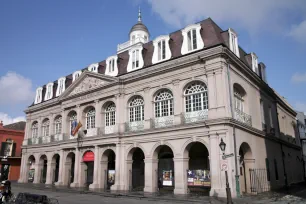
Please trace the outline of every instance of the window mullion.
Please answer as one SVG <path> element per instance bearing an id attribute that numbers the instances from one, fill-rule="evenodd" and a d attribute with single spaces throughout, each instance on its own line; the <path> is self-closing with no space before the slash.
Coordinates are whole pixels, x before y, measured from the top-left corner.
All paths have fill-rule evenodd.
<path id="1" fill-rule="evenodd" d="M 204 96 L 203 92 L 200 94 L 201 98 L 201 110 L 204 110 Z"/>

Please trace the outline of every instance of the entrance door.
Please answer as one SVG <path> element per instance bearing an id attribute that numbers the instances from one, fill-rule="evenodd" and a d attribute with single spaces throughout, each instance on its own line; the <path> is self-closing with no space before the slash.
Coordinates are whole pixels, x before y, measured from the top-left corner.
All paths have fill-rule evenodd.
<path id="1" fill-rule="evenodd" d="M 10 164 L 2 164 L 1 171 L 1 179 L 4 180 L 8 180 L 9 174 Z"/>
<path id="2" fill-rule="evenodd" d="M 87 166 L 87 185 L 89 185 L 93 183 L 93 179 L 94 167 L 94 162 L 86 162 Z"/>

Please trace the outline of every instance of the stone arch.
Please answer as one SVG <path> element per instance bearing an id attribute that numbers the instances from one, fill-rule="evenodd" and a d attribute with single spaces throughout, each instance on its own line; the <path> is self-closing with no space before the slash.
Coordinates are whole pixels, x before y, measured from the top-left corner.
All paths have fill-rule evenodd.
<path id="1" fill-rule="evenodd" d="M 145 150 L 142 146 L 143 145 L 137 144 L 132 144 L 126 151 L 126 160 L 131 160 L 131 156 L 132 158 L 131 154 L 133 154 L 136 148 L 137 148 L 141 149 L 144 154 L 145 155 L 146 155 L 146 151 Z"/>
<path id="2" fill-rule="evenodd" d="M 249 169 L 252 169 L 254 166 L 255 159 L 253 159 L 253 154 L 250 145 L 246 142 L 242 142 L 240 146 L 239 147 L 239 152 L 240 176 L 240 182 L 241 192 L 246 193 L 251 193 L 251 191 L 250 174 Z"/>
<path id="3" fill-rule="evenodd" d="M 156 90 L 152 92 L 151 97 L 153 100 L 152 99 L 153 103 L 155 100 L 155 96 L 160 92 L 164 90 L 168 90 L 173 96 L 174 98 L 174 92 L 173 88 L 172 88 L 168 86 L 162 86 L 164 87 L 160 87 L 156 88 Z"/>
<path id="4" fill-rule="evenodd" d="M 193 143 L 197 142 L 201 143 L 207 148 L 209 156 L 210 154 L 210 152 L 208 146 L 209 148 L 209 144 L 207 142 L 200 138 L 191 138 L 187 140 L 182 146 L 180 150 L 180 152 L 184 153 L 181 155 L 185 158 L 189 157 L 188 156 L 188 151 L 186 153 L 186 149 L 187 151 L 188 149 L 188 145 L 190 149 L 190 147 L 192 144 Z"/>
<path id="5" fill-rule="evenodd" d="M 174 145 L 172 145 L 168 142 L 158 142 L 152 147 L 149 157 L 150 157 L 154 159 L 158 158 L 155 156 L 157 155 L 153 155 L 157 152 L 158 152 L 161 147 L 164 146 L 164 145 L 169 147 L 172 151 L 175 156 L 175 151 L 173 150 L 175 150 L 173 146 Z"/>
<path id="6" fill-rule="evenodd" d="M 138 147 L 135 145 L 131 145 L 131 146 L 127 152 L 126 167 L 126 172 L 127 172 L 126 176 L 128 185 L 129 186 L 129 190 L 138 191 L 142 191 L 144 188 L 145 168 L 145 162 L 144 164 L 145 157 L 145 153 L 142 148 Z"/>
<path id="7" fill-rule="evenodd" d="M 102 104 L 102 112 L 105 112 L 105 110 L 108 106 L 109 105 L 112 103 L 116 104 L 115 105 L 116 108 L 117 106 L 115 100 L 111 99 L 110 99 L 106 101 Z"/>
<path id="8" fill-rule="evenodd" d="M 74 176 L 75 162 L 75 152 L 71 151 L 69 153 L 68 151 L 66 155 L 65 153 L 65 161 L 63 165 L 64 166 L 63 179 L 62 177 L 64 186 L 70 186 L 70 184 L 74 182 Z"/>
<path id="9" fill-rule="evenodd" d="M 204 79 L 200 79 L 196 78 L 198 79 L 190 79 L 186 81 L 182 84 L 182 87 L 183 91 L 191 84 L 195 82 L 199 82 L 204 84 L 207 89 L 208 92 L 208 85 L 207 81 L 203 80 Z"/>
<path id="10" fill-rule="evenodd" d="M 247 93 L 243 87 L 238 83 L 234 83 L 233 86 L 234 91 L 235 89 L 239 91 L 242 95 L 243 96 L 247 96 Z"/>
<path id="11" fill-rule="evenodd" d="M 103 150 L 100 154 L 101 156 L 100 160 L 98 178 L 99 176 L 99 188 L 108 189 L 110 189 L 113 184 L 114 186 L 115 182 L 115 174 L 116 167 L 115 162 L 117 157 L 115 149 L 117 147 L 113 146 L 115 147 L 108 147 Z"/>
<path id="12" fill-rule="evenodd" d="M 51 182 L 52 184 L 56 182 L 58 182 L 59 175 L 60 171 L 59 173 L 60 157 L 60 155 L 58 153 L 54 153 L 51 158 L 50 161 L 51 159 L 51 173 L 50 171 L 51 175 L 50 174 L 51 178 Z"/>
<path id="13" fill-rule="evenodd" d="M 27 157 L 26 177 L 25 175 L 25 179 L 26 178 L 25 182 L 33 183 L 34 182 L 35 170 L 36 162 L 38 161 L 33 154 L 32 154 Z"/>
<path id="14" fill-rule="evenodd" d="M 133 99 L 136 97 L 141 97 L 144 101 L 144 94 L 137 92 L 136 91 L 134 95 L 134 93 L 129 95 L 126 99 L 125 102 L 125 104 L 127 104 Z"/>
<path id="15" fill-rule="evenodd" d="M 39 183 L 46 183 L 47 176 L 47 172 L 48 158 L 46 154 L 42 154 L 39 156 L 38 165 L 38 173 L 37 171 L 38 177 L 37 176 L 38 180 L 38 181 L 35 182 Z"/>

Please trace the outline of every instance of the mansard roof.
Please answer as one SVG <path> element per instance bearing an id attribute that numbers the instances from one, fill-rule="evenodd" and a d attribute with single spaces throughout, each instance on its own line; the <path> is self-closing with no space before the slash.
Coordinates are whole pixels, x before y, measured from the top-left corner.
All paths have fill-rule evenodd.
<path id="1" fill-rule="evenodd" d="M 201 29 L 200 33 L 205 45 L 204 49 L 218 45 L 222 44 L 229 47 L 229 39 L 228 30 L 224 31 L 210 18 L 204 20 L 199 22 Z M 181 51 L 183 40 L 181 29 L 169 34 L 170 38 L 169 44 L 172 56 L 170 60 L 176 59 L 182 56 Z M 144 44 L 143 45 L 143 49 L 142 53 L 144 61 L 144 67 L 140 69 L 143 69 L 152 66 L 152 58 L 154 49 L 153 40 Z M 127 67 L 129 59 L 129 52 L 128 50 L 121 53 L 117 54 L 118 58 L 118 75 L 115 77 L 118 77 L 127 73 Z M 240 58 L 250 69 L 252 64 L 248 57 L 247 53 L 239 47 L 240 53 Z M 102 60 L 104 61 L 99 62 L 98 73 L 105 74 L 106 64 L 106 60 Z M 65 88 L 67 89 L 72 83 L 72 74 L 66 76 Z M 53 90 L 53 98 L 56 98 L 56 92 L 58 84 L 57 81 L 54 81 Z M 42 94 L 42 103 L 45 101 L 46 85 L 44 84 Z M 87 67 L 81 70 L 87 70 Z M 139 70 L 138 68 L 135 72 Z"/>

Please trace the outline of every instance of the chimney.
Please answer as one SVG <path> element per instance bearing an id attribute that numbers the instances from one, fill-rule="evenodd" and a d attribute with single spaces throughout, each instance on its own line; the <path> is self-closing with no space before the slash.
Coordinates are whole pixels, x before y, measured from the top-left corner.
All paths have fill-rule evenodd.
<path id="1" fill-rule="evenodd" d="M 0 121 L 0 128 L 3 128 L 3 121 Z"/>

